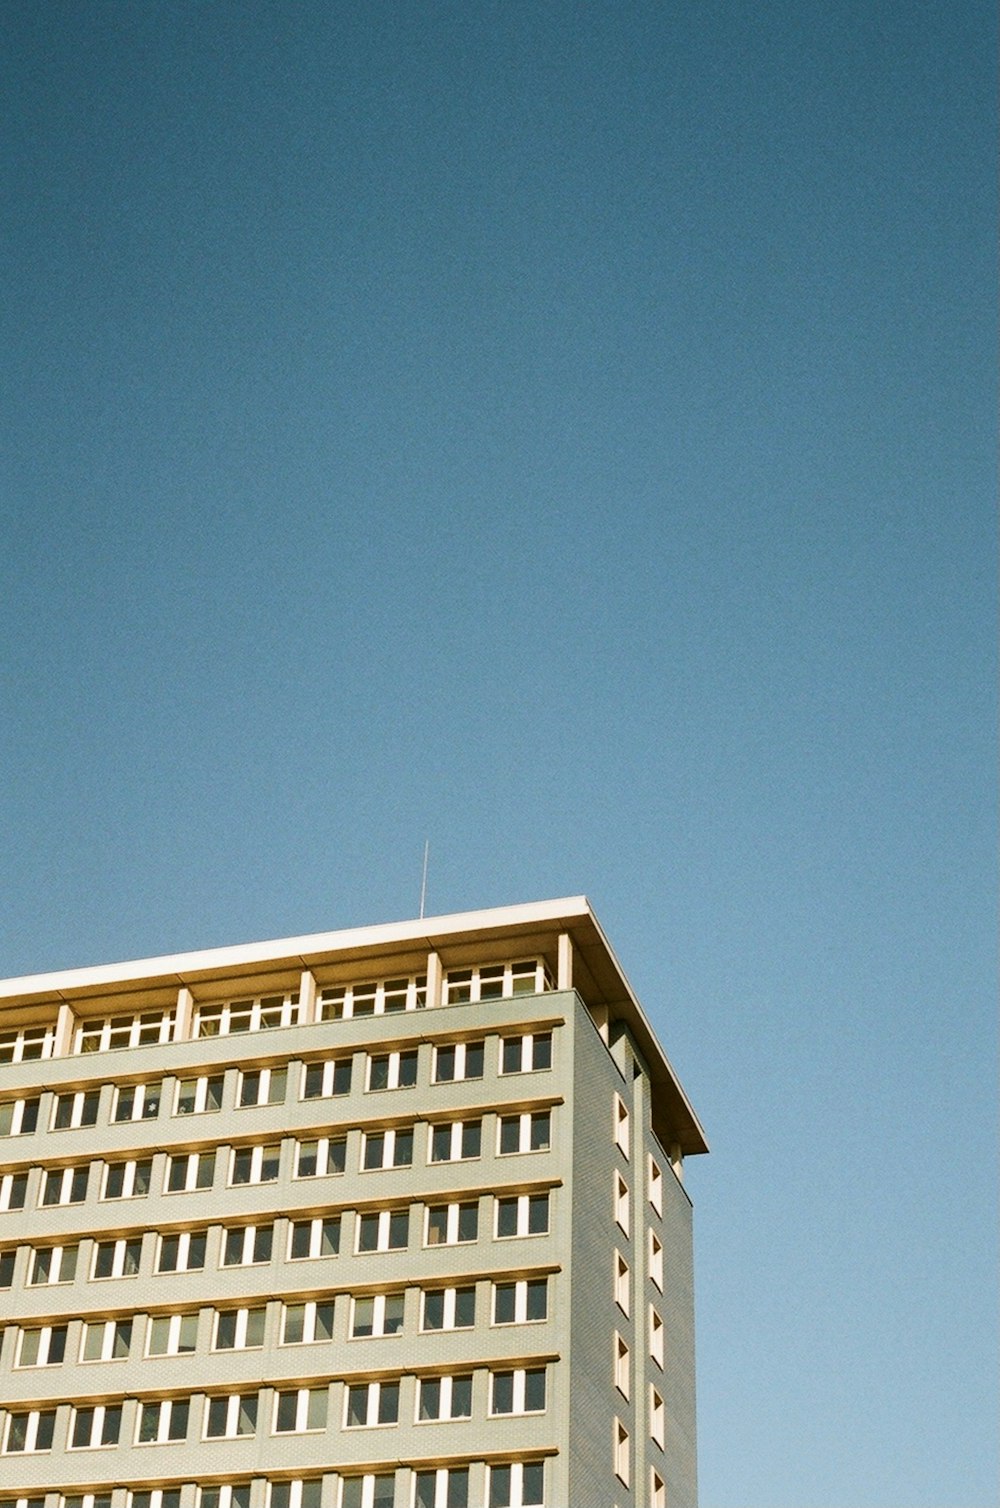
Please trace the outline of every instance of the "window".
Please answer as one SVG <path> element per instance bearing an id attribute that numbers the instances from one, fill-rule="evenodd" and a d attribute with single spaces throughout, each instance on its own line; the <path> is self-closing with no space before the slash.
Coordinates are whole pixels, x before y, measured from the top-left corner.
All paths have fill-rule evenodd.
<path id="1" fill-rule="evenodd" d="M 448 972 L 445 985 L 445 999 L 447 1004 L 466 1003 L 527 993 L 536 993 L 551 987 L 551 979 L 543 963 L 535 959 L 505 965 L 501 964 Z"/>
<path id="2" fill-rule="evenodd" d="M 495 1283 L 493 1287 L 493 1321 L 494 1325 L 507 1324 L 519 1324 L 544 1321 L 547 1317 L 548 1281 L 546 1277 Z"/>
<path id="3" fill-rule="evenodd" d="M 172 1038 L 174 1015 L 170 1009 L 133 1015 L 117 1015 L 107 1018 L 92 1018 L 82 1021 L 76 1030 L 75 1053 L 82 1054 L 105 1052 L 116 1049 L 169 1042 Z"/>
<path id="4" fill-rule="evenodd" d="M 16 1248 L 0 1249 L 0 1289 L 9 1289 L 13 1283 L 16 1254 Z"/>
<path id="5" fill-rule="evenodd" d="M 505 1155 L 548 1149 L 550 1145 L 550 1111 L 544 1110 L 499 1117 L 498 1154 Z"/>
<path id="6" fill-rule="evenodd" d="M 216 1438 L 231 1438 L 251 1436 L 256 1432 L 258 1401 L 256 1393 L 210 1396 L 206 1401 L 204 1437 L 207 1439 Z"/>
<path id="7" fill-rule="evenodd" d="M 74 1244 L 37 1248 L 33 1250 L 29 1267 L 28 1286 L 38 1286 L 71 1282 L 75 1279 L 79 1246 Z"/>
<path id="8" fill-rule="evenodd" d="M 650 1435 L 653 1441 L 662 1449 L 664 1445 L 665 1435 L 665 1410 L 663 1398 L 655 1387 L 650 1385 Z"/>
<path id="9" fill-rule="evenodd" d="M 288 1256 L 289 1260 L 300 1260 L 336 1256 L 339 1252 L 341 1221 L 339 1216 L 325 1218 L 320 1217 L 292 1222 L 290 1227 Z"/>
<path id="10" fill-rule="evenodd" d="M 490 1414 L 495 1415 L 525 1414 L 544 1411 L 546 1395 L 546 1367 L 522 1368 L 493 1372 L 491 1379 Z"/>
<path id="11" fill-rule="evenodd" d="M 400 1292 L 357 1297 L 352 1301 L 351 1338 L 381 1337 L 399 1334 L 403 1330 L 404 1310 L 404 1294 Z"/>
<path id="12" fill-rule="evenodd" d="M 211 1151 L 174 1154 L 168 1158 L 166 1178 L 164 1192 L 180 1192 L 211 1188 L 214 1180 L 215 1164 L 215 1151 Z"/>
<path id="13" fill-rule="evenodd" d="M 618 1306 L 627 1317 L 630 1312 L 630 1272 L 628 1264 L 620 1253 L 616 1250 L 614 1256 L 614 1298 Z"/>
<path id="14" fill-rule="evenodd" d="M 399 1381 L 377 1381 L 366 1383 L 347 1385 L 344 1428 L 365 1427 L 398 1423 L 399 1401 Z"/>
<path id="15" fill-rule="evenodd" d="M 74 1167 L 52 1168 L 43 1171 L 39 1204 L 44 1207 L 69 1205 L 83 1202 L 86 1197 L 89 1167 L 86 1163 Z"/>
<path id="16" fill-rule="evenodd" d="M 237 1107 L 259 1106 L 285 1103 L 287 1072 L 285 1068 L 266 1068 L 244 1071 L 240 1073 L 237 1100 Z"/>
<path id="17" fill-rule="evenodd" d="M 231 1155 L 230 1185 L 261 1184 L 276 1181 L 279 1175 L 280 1153 L 280 1142 L 270 1144 L 234 1148 Z"/>
<path id="18" fill-rule="evenodd" d="M 184 1116 L 221 1110 L 224 1082 L 224 1075 L 220 1073 L 182 1079 L 177 1084 L 174 1113 L 179 1116 Z"/>
<path id="19" fill-rule="evenodd" d="M 27 1172 L 0 1174 L 0 1211 L 11 1211 L 23 1209 L 25 1204 L 27 1187 Z"/>
<path id="20" fill-rule="evenodd" d="M 98 1493 L 91 1492 L 80 1494 L 65 1494 L 60 1496 L 60 1508 L 111 1508 L 112 1496 L 110 1492 Z M 141 1495 L 137 1494 L 130 1494 L 130 1508 L 132 1499 Z M 40 1508 L 44 1506 L 44 1497 L 40 1501 Z"/>
<path id="21" fill-rule="evenodd" d="M 484 1072 L 484 1042 L 479 1040 L 470 1042 L 461 1041 L 436 1047 L 434 1054 L 433 1079 L 435 1083 L 480 1079 Z"/>
<path id="22" fill-rule="evenodd" d="M 128 1508 L 180 1508 L 180 1489 L 158 1488 L 148 1490 L 130 1491 L 128 1497 Z M 110 1508 L 110 1493 L 108 1499 L 108 1508 Z"/>
<path id="23" fill-rule="evenodd" d="M 309 1479 L 296 1479 L 268 1483 L 267 1508 L 321 1508 L 322 1488 L 322 1477 Z M 247 1508 L 242 1503 L 233 1508 Z M 218 1508 L 228 1508 L 228 1505 L 222 1504 Z M 207 1508 L 215 1508 L 214 1504 Z"/>
<path id="24" fill-rule="evenodd" d="M 666 1489 L 664 1480 L 655 1469 L 651 1469 L 651 1485 L 650 1508 L 667 1508 Z"/>
<path id="25" fill-rule="evenodd" d="M 263 1264 L 271 1260 L 273 1241 L 273 1224 L 259 1226 L 255 1225 L 238 1226 L 225 1229 L 223 1234 L 221 1266 L 226 1267 Z"/>
<path id="26" fill-rule="evenodd" d="M 438 1376 L 419 1379 L 418 1390 L 417 1421 L 452 1420 L 471 1417 L 472 1407 L 472 1373 L 453 1376 Z"/>
<path id="27" fill-rule="evenodd" d="M 613 1132 L 615 1143 L 626 1159 L 630 1157 L 630 1118 L 628 1109 L 619 1095 L 615 1093 L 614 1100 L 613 1123 Z"/>
<path id="28" fill-rule="evenodd" d="M 344 1173 L 346 1164 L 346 1136 L 340 1135 L 296 1142 L 295 1163 L 295 1177 L 299 1178 Z"/>
<path id="29" fill-rule="evenodd" d="M 56 1413 L 54 1409 L 8 1412 L 5 1427 L 3 1449 L 5 1453 L 34 1453 L 51 1450 Z"/>
<path id="30" fill-rule="evenodd" d="M 629 1236 L 630 1222 L 630 1200 L 628 1186 L 616 1169 L 613 1176 L 613 1207 L 615 1220 L 625 1235 Z"/>
<path id="31" fill-rule="evenodd" d="M 283 1306 L 281 1344 L 307 1344 L 333 1340 L 334 1301 L 309 1301 L 300 1303 L 287 1303 Z"/>
<path id="32" fill-rule="evenodd" d="M 37 1060 L 51 1057 L 54 1043 L 54 1026 L 50 1025 L 24 1029 L 14 1032 L 7 1032 L 0 1034 L 0 1064 Z"/>
<path id="33" fill-rule="evenodd" d="M 120 1360 L 127 1359 L 131 1345 L 132 1321 L 111 1319 L 93 1321 L 84 1323 L 80 1355 L 81 1362 Z"/>
<path id="34" fill-rule="evenodd" d="M 628 1432 L 620 1420 L 616 1419 L 614 1423 L 613 1446 L 613 1465 L 615 1473 L 625 1486 L 629 1486 L 630 1476 L 630 1461 L 629 1438 Z"/>
<path id="35" fill-rule="evenodd" d="M 663 1208 L 663 1176 L 661 1168 L 654 1158 L 650 1155 L 648 1169 L 648 1194 L 649 1202 L 657 1214 L 662 1216 Z"/>
<path id="36" fill-rule="evenodd" d="M 411 978 L 323 989 L 320 996 L 319 1009 L 320 1020 L 326 1021 L 393 1013 L 424 1008 L 426 1004 L 426 975 Z"/>
<path id="37" fill-rule="evenodd" d="M 661 1292 L 663 1291 L 664 1273 L 663 1247 L 661 1242 L 654 1231 L 650 1230 L 648 1234 L 649 1244 L 649 1275 L 651 1280 Z"/>
<path id="38" fill-rule="evenodd" d="M 48 1325 L 37 1328 L 25 1328 L 21 1330 L 18 1344 L 16 1367 L 31 1367 L 51 1365 L 57 1365 L 63 1362 L 66 1348 L 67 1326 L 64 1324 L 55 1326 Z"/>
<path id="39" fill-rule="evenodd" d="M 498 1198 L 496 1202 L 496 1238 L 515 1237 L 547 1233 L 549 1226 L 549 1193 L 537 1194 L 526 1194 Z"/>
<path id="40" fill-rule="evenodd" d="M 222 1310 L 216 1313 L 213 1340 L 213 1350 L 223 1350 L 257 1349 L 263 1346 L 265 1330 L 266 1306 L 259 1306 Z"/>
<path id="41" fill-rule="evenodd" d="M 663 1320 L 654 1307 L 650 1305 L 649 1316 L 650 1354 L 653 1360 L 663 1369 L 664 1363 L 664 1331 Z"/>
<path id="42" fill-rule="evenodd" d="M 145 1197 L 149 1192 L 152 1168 L 152 1158 L 143 1158 L 109 1163 L 105 1165 L 102 1198 L 108 1199 Z"/>
<path id="43" fill-rule="evenodd" d="M 433 1163 L 478 1158 L 481 1154 L 481 1139 L 482 1121 L 477 1119 L 430 1126 L 429 1161 Z"/>
<path id="44" fill-rule="evenodd" d="M 428 1206 L 426 1220 L 426 1235 L 425 1244 L 429 1246 L 458 1244 L 477 1241 L 478 1235 L 478 1201 Z"/>
<path id="45" fill-rule="evenodd" d="M 369 1092 L 415 1086 L 417 1077 L 418 1054 L 416 1048 L 386 1053 L 368 1055 L 366 1087 Z"/>
<path id="46" fill-rule="evenodd" d="M 343 1477 L 342 1482 L 340 1503 L 339 1508 L 393 1508 L 395 1500 L 395 1472 L 367 1473 L 362 1476 Z"/>
<path id="47" fill-rule="evenodd" d="M 352 1058 L 347 1057 L 338 1059 L 305 1063 L 303 1067 L 303 1074 L 301 1098 L 305 1100 L 344 1096 L 350 1094 L 352 1075 Z"/>
<path id="48" fill-rule="evenodd" d="M 138 1275 L 141 1257 L 141 1237 L 126 1239 L 122 1238 L 95 1243 L 91 1277 L 95 1279 L 131 1277 Z"/>
<path id="49" fill-rule="evenodd" d="M 99 1090 L 91 1090 L 59 1094 L 55 1097 L 51 1125 L 52 1130 L 94 1126 L 97 1121 L 100 1095 Z"/>
<path id="50" fill-rule="evenodd" d="M 414 1508 L 468 1508 L 469 1498 L 469 1468 L 463 1467 L 440 1468 L 416 1471 Z"/>
<path id="51" fill-rule="evenodd" d="M 195 1351 L 197 1342 L 198 1313 L 193 1313 L 152 1316 L 149 1325 L 146 1350 L 148 1356 L 166 1356 L 189 1354 Z"/>
<path id="52" fill-rule="evenodd" d="M 136 1437 L 136 1444 L 170 1443 L 186 1440 L 190 1405 L 187 1398 L 142 1401 L 139 1406 Z"/>
<path id="53" fill-rule="evenodd" d="M 161 1236 L 156 1271 L 160 1273 L 203 1270 L 205 1263 L 208 1231 L 204 1230 L 186 1231 Z"/>
<path id="54" fill-rule="evenodd" d="M 273 1433 L 296 1433 L 325 1430 L 327 1422 L 328 1387 L 303 1388 L 277 1391 L 275 1397 Z"/>
<path id="55" fill-rule="evenodd" d="M 251 1496 L 251 1482 L 242 1482 L 200 1486 L 198 1496 L 198 1508 L 250 1508 Z M 319 1508 L 318 1501 L 315 1508 Z"/>
<path id="56" fill-rule="evenodd" d="M 630 1398 L 630 1350 L 628 1345 L 619 1333 L 615 1331 L 614 1342 L 614 1378 L 616 1387 L 626 1400 Z"/>
<path id="57" fill-rule="evenodd" d="M 408 1243 L 409 1209 L 396 1210 L 385 1210 L 360 1214 L 357 1224 L 357 1253 L 405 1249 Z"/>
<path id="58" fill-rule="evenodd" d="M 472 1328 L 475 1323 L 475 1311 L 476 1291 L 474 1286 L 452 1287 L 425 1290 L 422 1296 L 422 1308 L 421 1327 L 424 1331 L 436 1331 Z"/>
<path id="59" fill-rule="evenodd" d="M 121 1405 L 101 1405 L 77 1408 L 73 1411 L 68 1449 L 100 1448 L 117 1445 L 120 1431 L 121 1417 Z"/>
<path id="60" fill-rule="evenodd" d="M 544 1461 L 534 1461 L 492 1466 L 489 1472 L 489 1508 L 540 1508 L 544 1501 Z"/>
<path id="61" fill-rule="evenodd" d="M 159 1081 L 117 1087 L 115 1091 L 113 1106 L 112 1120 L 116 1123 L 156 1118 L 159 1113 L 163 1085 Z"/>
<path id="62" fill-rule="evenodd" d="M 36 1096 L 0 1102 L 0 1136 L 15 1136 L 32 1133 L 37 1127 L 40 1097 Z"/>
<path id="63" fill-rule="evenodd" d="M 552 1056 L 552 1032 L 546 1031 L 502 1038 L 500 1068 L 501 1075 L 542 1071 L 551 1068 Z"/>
<path id="64" fill-rule="evenodd" d="M 223 1004 L 203 1005 L 197 1010 L 194 1031 L 195 1036 L 201 1038 L 263 1030 L 295 1024 L 298 1017 L 298 993 L 230 1001 Z"/>
<path id="65" fill-rule="evenodd" d="M 368 1170 L 412 1166 L 413 1157 L 413 1127 L 388 1129 L 384 1131 L 365 1133 L 362 1139 L 362 1168 Z"/>

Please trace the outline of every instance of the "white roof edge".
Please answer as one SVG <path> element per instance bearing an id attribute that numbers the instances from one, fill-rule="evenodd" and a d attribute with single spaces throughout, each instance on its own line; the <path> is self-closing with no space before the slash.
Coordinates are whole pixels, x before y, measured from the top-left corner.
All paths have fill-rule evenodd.
<path id="1" fill-rule="evenodd" d="M 0 1002 L 7 996 L 41 994 L 131 982 L 280 959 L 306 957 L 323 952 L 382 946 L 483 928 L 512 926 L 588 916 L 597 924 L 586 896 L 567 898 L 423 918 L 223 947 L 0 980 Z"/>

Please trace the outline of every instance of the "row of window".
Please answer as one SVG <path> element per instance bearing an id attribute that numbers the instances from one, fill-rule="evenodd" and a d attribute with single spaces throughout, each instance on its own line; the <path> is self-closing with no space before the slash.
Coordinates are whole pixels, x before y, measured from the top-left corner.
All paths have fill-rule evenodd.
<path id="1" fill-rule="evenodd" d="M 14 1348 L 16 1368 L 29 1368 L 62 1365 L 66 1358 L 72 1326 L 79 1323 L 78 1359 L 81 1363 L 128 1360 L 135 1340 L 139 1354 L 159 1358 L 196 1352 L 201 1314 L 196 1310 L 163 1315 L 78 1321 L 19 1327 Z M 543 1322 L 549 1316 L 548 1279 L 544 1277 L 491 1281 L 490 1320 L 497 1326 Z M 280 1302 L 277 1333 L 280 1345 L 314 1344 L 333 1340 L 338 1295 L 330 1294 L 321 1300 Z M 477 1292 L 475 1284 L 419 1290 L 420 1329 L 424 1332 L 473 1328 L 475 1321 Z M 348 1333 L 352 1339 L 394 1336 L 404 1331 L 405 1290 L 351 1297 Z M 215 1351 L 261 1349 L 266 1339 L 267 1305 L 262 1303 L 211 1311 L 211 1349 Z"/>
<path id="2" fill-rule="evenodd" d="M 622 1335 L 616 1331 L 614 1336 L 613 1371 L 615 1386 L 625 1399 L 629 1401 L 631 1394 L 631 1354 L 629 1345 Z M 658 1388 L 652 1382 L 649 1386 L 649 1409 L 650 1435 L 654 1442 L 664 1448 L 665 1408 L 663 1397 Z"/>
<path id="3" fill-rule="evenodd" d="M 325 1021 L 357 1018 L 422 1009 L 428 1004 L 426 975 L 320 989 L 316 1018 Z M 252 1032 L 300 1024 L 300 999 L 297 991 L 197 1005 L 191 1035 L 200 1038 Z M 542 960 L 524 960 L 512 963 L 478 966 L 445 974 L 441 998 L 444 1004 L 474 1003 L 552 989 L 552 977 Z M 72 1051 L 77 1054 L 89 1054 L 133 1047 L 162 1044 L 175 1040 L 177 1021 L 175 1008 L 82 1019 L 75 1028 Z M 0 1064 L 45 1059 L 54 1055 L 55 1021 L 0 1033 Z"/>
<path id="4" fill-rule="evenodd" d="M 324 1478 L 318 1477 L 263 1482 L 257 1495 L 250 1480 L 175 1488 L 125 1490 L 125 1508 L 181 1508 L 182 1496 L 198 1508 L 253 1508 L 255 1501 L 259 1508 L 403 1508 L 517 1508 L 544 1508 L 545 1462 L 537 1460 L 502 1463 L 470 1463 L 434 1468 L 404 1468 L 401 1475 L 394 1470 L 328 1477 L 329 1489 L 324 1493 Z M 58 1494 L 58 1508 L 112 1508 L 112 1492 Z M 0 1508 L 47 1508 L 44 1494 L 0 1499 Z"/>
<path id="5" fill-rule="evenodd" d="M 350 1056 L 300 1063 L 299 1098 L 304 1101 L 350 1094 L 354 1062 Z M 412 1087 L 417 1083 L 418 1050 L 406 1049 L 397 1051 L 365 1054 L 365 1088 L 367 1092 Z M 552 1033 L 545 1032 L 502 1037 L 497 1071 L 503 1076 L 551 1068 Z M 439 1083 L 484 1077 L 485 1041 L 481 1040 L 440 1045 L 434 1051 L 432 1082 Z M 172 1114 L 182 1116 L 218 1111 L 223 1107 L 224 1075 L 222 1071 L 174 1080 Z M 289 1073 L 287 1066 L 240 1071 L 237 1077 L 236 1108 L 285 1103 Z M 112 1124 L 157 1118 L 163 1103 L 163 1080 L 115 1087 L 112 1098 Z M 97 1088 L 54 1094 L 49 1117 L 49 1130 L 77 1129 L 97 1125 L 101 1090 Z M 37 1131 L 42 1095 L 0 1101 L 0 1136 L 20 1136 Z"/>

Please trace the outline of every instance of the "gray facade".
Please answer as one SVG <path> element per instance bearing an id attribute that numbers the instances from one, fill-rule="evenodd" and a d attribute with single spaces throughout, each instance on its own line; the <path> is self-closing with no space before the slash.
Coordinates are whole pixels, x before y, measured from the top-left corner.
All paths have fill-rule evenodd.
<path id="1" fill-rule="evenodd" d="M 614 1504 L 696 1507 L 691 1212 L 680 1178 L 684 1155 L 707 1150 L 698 1124 L 586 902 L 576 899 L 10 981 L 0 991 L 0 1508 L 411 1508 L 608 1508 Z"/>

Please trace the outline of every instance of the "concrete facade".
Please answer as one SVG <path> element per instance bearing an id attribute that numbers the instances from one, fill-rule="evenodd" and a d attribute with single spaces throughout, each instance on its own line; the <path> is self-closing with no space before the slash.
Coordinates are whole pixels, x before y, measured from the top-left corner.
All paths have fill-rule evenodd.
<path id="1" fill-rule="evenodd" d="M 639 1508 L 696 1508 L 691 1207 L 681 1181 L 683 1157 L 708 1150 L 700 1126 L 586 900 L 579 898 L 6 981 L 0 998 L 0 1508 Z"/>

